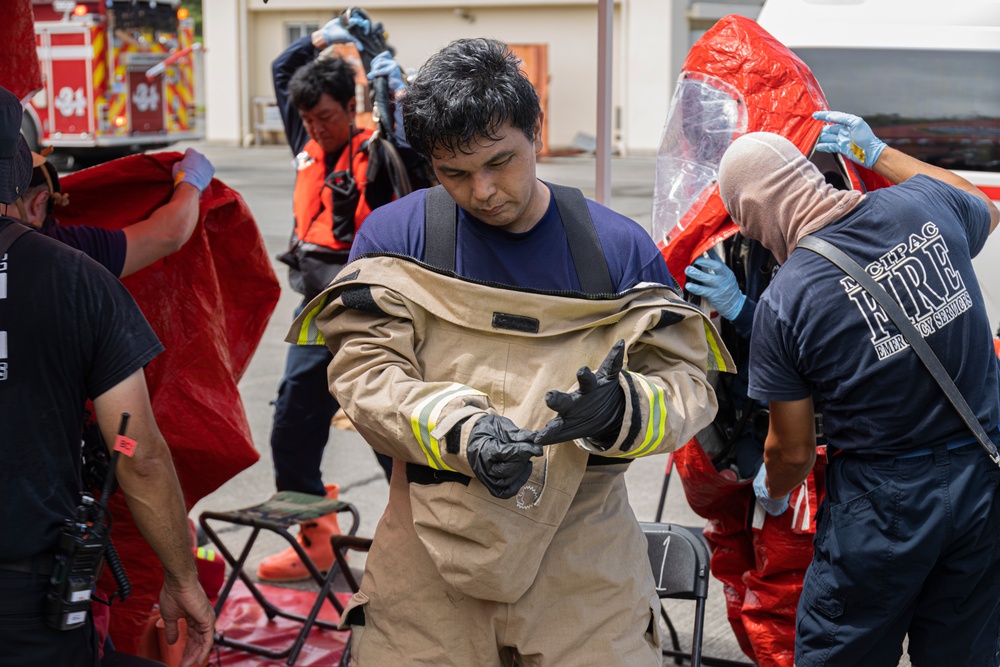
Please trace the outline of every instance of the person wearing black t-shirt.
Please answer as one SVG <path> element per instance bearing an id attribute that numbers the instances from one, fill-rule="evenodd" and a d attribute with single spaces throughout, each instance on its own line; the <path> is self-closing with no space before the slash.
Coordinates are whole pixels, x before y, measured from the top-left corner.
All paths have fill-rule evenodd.
<path id="1" fill-rule="evenodd" d="M 205 661 L 213 641 L 214 613 L 199 583 L 191 550 L 185 507 L 170 452 L 155 423 L 142 369 L 163 349 L 128 292 L 115 277 L 82 253 L 46 237 L 6 215 L 12 204 L 25 191 L 31 176 L 31 155 L 19 132 L 22 108 L 15 96 L 0 87 L 0 236 L 20 232 L 0 258 L 0 523 L 5 533 L 0 549 L 0 665 L 97 665 L 97 647 L 92 619 L 69 631 L 50 628 L 44 609 L 50 578 L 55 570 L 57 545 L 64 523 L 74 515 L 82 491 L 80 439 L 85 401 L 91 398 L 106 442 L 113 443 L 123 413 L 130 414 L 127 436 L 137 444 L 131 454 L 118 457 L 117 480 L 140 529 L 164 566 L 165 580 L 159 600 L 168 640 L 177 641 L 179 618 L 187 621 L 188 639 L 182 665 Z"/>

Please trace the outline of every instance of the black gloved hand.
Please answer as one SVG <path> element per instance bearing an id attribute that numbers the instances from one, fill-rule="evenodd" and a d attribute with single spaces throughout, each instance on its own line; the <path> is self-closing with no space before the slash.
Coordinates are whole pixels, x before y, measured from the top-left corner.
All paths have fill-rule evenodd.
<path id="1" fill-rule="evenodd" d="M 545 400 L 548 407 L 557 412 L 558 416 L 549 421 L 536 437 L 535 442 L 543 445 L 583 438 L 589 438 L 598 444 L 614 442 L 621 426 L 626 404 L 624 393 L 619 384 L 619 376 L 622 370 L 624 355 L 624 340 L 619 340 L 613 347 L 595 374 L 587 365 L 577 371 L 579 389 L 571 394 L 553 390 L 546 394 Z"/>
<path id="2" fill-rule="evenodd" d="M 535 432 L 520 428 L 508 418 L 488 413 L 476 422 L 471 429 L 467 446 L 467 458 L 476 476 L 487 488 L 493 496 L 503 499 L 512 498 L 529 479 L 532 469 L 531 457 L 542 456 L 543 448 L 534 442 Z"/>

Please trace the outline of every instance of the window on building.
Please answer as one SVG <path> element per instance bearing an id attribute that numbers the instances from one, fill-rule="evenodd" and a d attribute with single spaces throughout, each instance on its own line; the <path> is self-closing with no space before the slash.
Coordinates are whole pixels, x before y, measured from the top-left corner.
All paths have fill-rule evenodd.
<path id="1" fill-rule="evenodd" d="M 886 144 L 923 161 L 949 169 L 1000 171 L 1000 78 L 1000 51 L 918 49 L 804 48 L 795 50 L 820 82 L 830 107 L 862 116 Z"/>
<path id="2" fill-rule="evenodd" d="M 310 35 L 320 28 L 319 23 L 309 22 L 291 22 L 285 24 L 286 34 L 286 46 L 295 42 L 304 36 Z"/>

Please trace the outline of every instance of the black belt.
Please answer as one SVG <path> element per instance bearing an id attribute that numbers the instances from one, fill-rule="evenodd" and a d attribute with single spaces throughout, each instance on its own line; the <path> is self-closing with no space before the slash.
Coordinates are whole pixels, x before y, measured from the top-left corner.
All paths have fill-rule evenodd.
<path id="1" fill-rule="evenodd" d="M 633 460 L 630 458 L 614 458 L 601 456 L 591 453 L 588 458 L 587 465 L 588 467 L 597 466 L 623 464 L 629 464 Z"/>
<path id="2" fill-rule="evenodd" d="M 436 470 L 429 467 L 413 463 L 406 463 L 407 482 L 424 485 L 433 485 L 445 482 L 457 482 L 467 486 L 472 479 L 468 476 L 457 472 L 442 470 Z M 590 454 L 587 461 L 587 467 L 630 463 L 632 459 L 604 457 L 594 454 Z"/>
<path id="3" fill-rule="evenodd" d="M 14 561 L 0 561 L 0 570 L 20 572 L 50 576 L 54 570 L 55 560 L 55 556 L 50 553 L 45 553 Z"/>
<path id="4" fill-rule="evenodd" d="M 406 473 L 408 482 L 423 485 L 435 485 L 446 481 L 457 482 L 467 486 L 471 480 L 469 476 L 456 472 L 444 470 L 436 470 L 429 467 L 408 462 L 406 465 Z"/>

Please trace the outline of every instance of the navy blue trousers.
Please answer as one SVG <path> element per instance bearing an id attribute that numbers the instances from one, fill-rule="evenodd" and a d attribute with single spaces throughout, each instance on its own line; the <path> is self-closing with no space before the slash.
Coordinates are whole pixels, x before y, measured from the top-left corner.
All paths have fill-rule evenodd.
<path id="1" fill-rule="evenodd" d="M 324 450 L 328 440 L 332 417 L 340 406 L 329 391 L 327 371 L 332 355 L 325 346 L 290 345 L 287 356 L 285 372 L 278 389 L 270 439 L 277 490 L 302 492 L 322 496 L 326 493 L 320 470 Z M 391 473 L 392 458 L 377 453 L 379 462 L 388 477 Z"/>
<path id="2" fill-rule="evenodd" d="M 922 667 L 995 667 L 1000 664 L 1000 507 L 998 500 L 1000 469 L 989 460 L 978 443 L 949 450 L 942 446 L 922 456 L 906 458 L 867 458 L 843 452 L 833 456 L 827 468 L 826 497 L 818 513 L 814 558 L 807 572 L 798 609 L 795 658 L 796 667 L 838 666 L 895 667 L 901 655 L 904 636 L 909 635 L 909 652 L 913 664 Z"/>
<path id="3" fill-rule="evenodd" d="M 333 356 L 325 346 L 310 346 L 290 345 L 287 356 L 285 372 L 278 389 L 270 440 L 277 490 L 302 492 L 322 496 L 326 493 L 320 469 L 323 454 L 329 435 L 332 418 L 339 406 L 329 391 L 327 379 L 327 368 Z"/>

